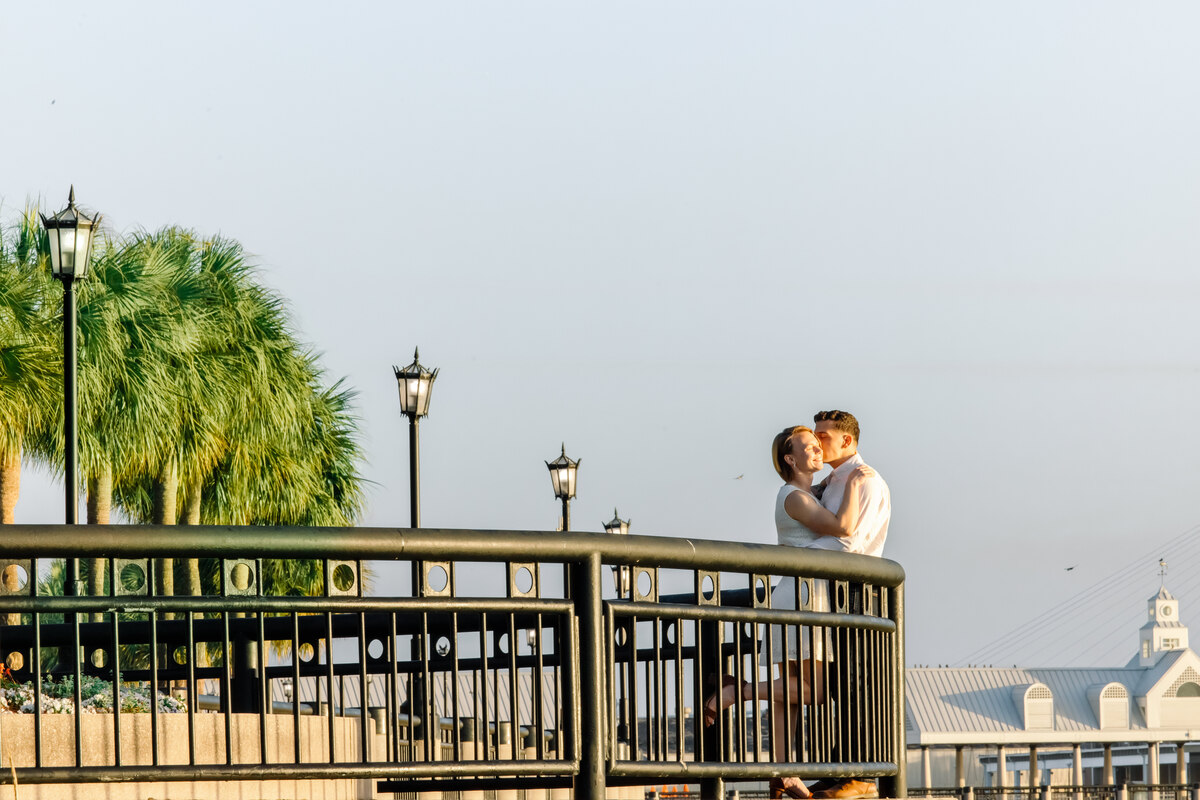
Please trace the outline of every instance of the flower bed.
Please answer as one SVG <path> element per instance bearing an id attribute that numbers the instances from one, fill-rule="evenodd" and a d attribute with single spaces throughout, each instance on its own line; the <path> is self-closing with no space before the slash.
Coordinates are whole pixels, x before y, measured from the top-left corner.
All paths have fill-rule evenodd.
<path id="1" fill-rule="evenodd" d="M 74 677 L 68 676 L 56 681 L 50 676 L 42 681 L 41 708 L 42 714 L 74 714 Z M 17 683 L 6 673 L 0 676 L 0 713 L 35 713 L 35 693 L 33 682 Z M 114 704 L 112 682 L 85 675 L 81 682 L 82 713 L 112 713 Z M 123 713 L 150 712 L 153 691 L 146 682 L 122 684 L 119 691 L 120 709 Z M 159 713 L 182 713 L 188 709 L 184 701 L 169 695 L 156 694 Z"/>

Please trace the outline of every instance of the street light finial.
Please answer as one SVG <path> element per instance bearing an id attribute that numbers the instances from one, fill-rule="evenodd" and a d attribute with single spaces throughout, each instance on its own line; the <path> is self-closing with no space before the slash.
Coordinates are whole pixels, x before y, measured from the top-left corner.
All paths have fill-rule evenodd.
<path id="1" fill-rule="evenodd" d="M 563 442 L 561 446 L 561 453 L 564 458 L 565 456 L 565 442 Z"/>
<path id="2" fill-rule="evenodd" d="M 414 362 L 419 362 L 419 347 L 415 347 L 414 350 Z"/>
<path id="3" fill-rule="evenodd" d="M 75 203 L 75 199 L 73 183 L 70 187 L 68 203 L 68 207 L 73 207 Z"/>

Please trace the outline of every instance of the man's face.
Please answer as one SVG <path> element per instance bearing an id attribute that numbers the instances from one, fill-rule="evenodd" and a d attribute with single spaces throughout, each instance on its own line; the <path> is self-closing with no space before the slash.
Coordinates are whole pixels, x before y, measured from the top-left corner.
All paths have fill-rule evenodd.
<path id="1" fill-rule="evenodd" d="M 826 420 L 815 423 L 815 432 L 821 446 L 825 462 L 836 462 L 852 456 L 856 451 L 853 437 L 837 429 L 835 422 Z"/>

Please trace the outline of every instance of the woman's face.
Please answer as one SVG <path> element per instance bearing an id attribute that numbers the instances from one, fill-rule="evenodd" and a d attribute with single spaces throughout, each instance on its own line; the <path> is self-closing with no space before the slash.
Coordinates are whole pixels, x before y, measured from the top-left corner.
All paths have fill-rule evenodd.
<path id="1" fill-rule="evenodd" d="M 792 456 L 794 460 L 793 468 L 797 471 L 803 473 L 812 474 L 820 470 L 823 465 L 822 451 L 820 443 L 814 434 L 806 431 L 802 431 L 791 438 Z"/>

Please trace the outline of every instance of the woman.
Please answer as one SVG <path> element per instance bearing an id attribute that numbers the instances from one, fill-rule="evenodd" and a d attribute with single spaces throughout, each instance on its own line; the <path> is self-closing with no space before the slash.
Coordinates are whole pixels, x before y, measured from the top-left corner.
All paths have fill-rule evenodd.
<path id="1" fill-rule="evenodd" d="M 850 536 L 859 511 L 858 492 L 852 490 L 856 484 L 874 475 L 874 471 L 864 465 L 851 473 L 843 502 L 836 515 L 824 508 L 813 492 L 813 477 L 823 466 L 821 447 L 813 431 L 805 426 L 792 426 L 778 434 L 772 444 L 772 464 L 785 483 L 777 495 L 775 514 L 778 543 L 786 546 L 811 547 L 830 537 Z M 771 661 L 786 669 L 787 683 L 782 677 L 759 685 L 758 696 L 770 696 L 775 703 L 787 704 L 789 712 L 786 724 L 783 714 L 774 714 L 775 728 L 772 736 L 773 758 L 777 761 L 786 760 L 784 723 L 795 732 L 800 703 L 821 702 L 826 642 L 810 633 L 797 649 L 797 628 L 773 626 Z M 795 609 L 797 592 L 795 577 L 784 577 L 772 592 L 771 607 L 775 609 Z M 808 798 L 811 794 L 803 782 L 796 778 L 774 778 L 770 784 L 771 797 Z M 815 580 L 808 610 L 829 611 L 829 600 L 826 580 Z M 727 678 L 722 688 L 720 703 L 721 710 L 737 701 L 739 693 L 736 682 Z M 705 705 L 705 722 L 710 725 L 718 713 L 717 698 L 713 695 Z M 754 685 L 744 683 L 740 692 L 742 700 L 753 700 L 756 694 Z M 810 686 L 809 676 L 815 676 L 817 686 Z M 804 677 L 801 695 L 799 676 Z M 783 646 L 787 642 L 786 661 Z"/>

